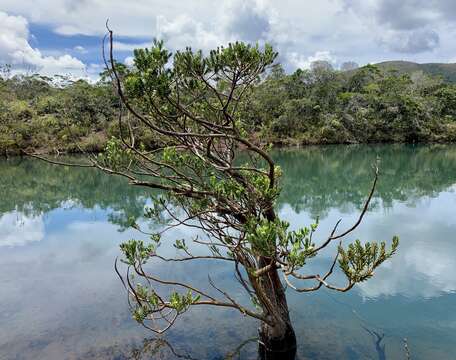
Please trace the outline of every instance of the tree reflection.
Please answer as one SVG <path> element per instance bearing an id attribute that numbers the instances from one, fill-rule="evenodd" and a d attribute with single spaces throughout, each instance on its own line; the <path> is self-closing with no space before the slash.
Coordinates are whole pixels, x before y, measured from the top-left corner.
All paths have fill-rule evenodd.
<path id="1" fill-rule="evenodd" d="M 349 204 L 359 208 L 363 205 L 365 198 L 370 186 L 372 166 L 379 157 L 381 174 L 375 195 L 376 200 L 382 202 L 383 206 L 390 207 L 394 201 L 406 201 L 411 203 L 424 196 L 434 196 L 456 183 L 456 147 L 447 145 L 381 145 L 375 146 L 354 145 L 350 146 L 330 146 L 308 147 L 302 149 L 276 151 L 275 158 L 282 167 L 284 174 L 282 181 L 282 192 L 279 202 L 280 206 L 289 204 L 295 212 L 308 211 L 314 217 L 324 217 L 331 208 L 339 208 L 343 209 Z"/>
<path id="2" fill-rule="evenodd" d="M 143 340 L 140 346 L 116 346 L 103 349 L 92 350 L 85 353 L 82 358 L 87 360 L 94 359 L 114 358 L 118 360 L 152 360 L 150 359 L 159 360 L 183 359 L 186 360 L 207 360 L 207 357 L 196 357 L 187 351 L 179 349 L 170 341 L 162 337 L 155 337 Z M 258 338 L 255 337 L 244 340 L 235 348 L 229 351 L 224 356 L 214 355 L 209 359 L 218 360 L 234 360 L 244 358 L 242 351 L 246 346 L 258 343 Z"/>
<path id="3" fill-rule="evenodd" d="M 144 207 L 152 192 L 127 185 L 124 179 L 107 176 L 93 169 L 83 168 L 72 168 L 52 165 L 38 160 L 18 157 L 0 161 L 0 172 L 1 176 L 0 191 L 2 198 L 0 205 L 0 215 L 7 212 L 16 211 L 28 216 L 35 216 L 64 206 L 75 205 L 90 209 L 97 207 L 108 210 L 108 217 L 111 222 L 119 225 L 121 229 L 128 227 L 130 217 L 137 218 L 142 216 Z"/>
<path id="4" fill-rule="evenodd" d="M 382 344 L 383 338 L 384 340 L 385 335 L 384 333 L 380 334 L 380 333 L 374 330 L 370 330 L 370 329 L 364 326 L 362 326 L 362 327 L 366 332 L 372 336 L 373 341 L 375 345 L 375 349 L 378 356 L 378 360 L 386 360 L 385 345 L 386 344 Z"/>
<path id="5" fill-rule="evenodd" d="M 448 145 L 379 145 L 375 146 L 357 145 L 348 146 L 329 146 L 307 147 L 300 149 L 277 150 L 274 155 L 283 170 L 282 191 L 279 206 L 290 205 L 296 212 L 307 211 L 314 217 L 324 217 L 332 207 L 343 209 L 349 206 L 362 207 L 370 187 L 373 163 L 379 157 L 381 175 L 375 196 L 377 206 L 380 202 L 386 207 L 392 206 L 393 201 L 401 201 L 413 204 L 417 200 L 424 196 L 435 196 L 456 183 L 456 146 Z M 128 227 L 132 220 L 142 217 L 144 207 L 153 193 L 148 189 L 127 186 L 124 179 L 107 176 L 93 169 L 56 166 L 34 159 L 15 158 L 0 161 L 0 192 L 3 196 L 0 206 L 0 214 L 16 210 L 26 215 L 47 212 L 60 207 L 66 202 L 73 202 L 85 208 L 97 207 L 109 210 L 109 220 L 123 228 Z"/>
<path id="6" fill-rule="evenodd" d="M 163 338 L 154 338 L 150 339 L 144 339 L 142 346 L 132 350 L 130 359 L 138 360 L 147 359 L 165 359 L 166 354 L 170 355 L 177 359 L 196 360 L 196 359 L 187 354 L 180 353 L 174 349 L 170 342 Z"/>

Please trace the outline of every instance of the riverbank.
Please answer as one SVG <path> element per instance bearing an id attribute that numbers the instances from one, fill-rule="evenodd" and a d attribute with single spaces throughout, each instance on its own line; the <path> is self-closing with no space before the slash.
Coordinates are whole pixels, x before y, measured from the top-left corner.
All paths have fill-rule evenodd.
<path id="1" fill-rule="evenodd" d="M 256 145 L 267 145 L 269 144 L 278 149 L 285 148 L 299 148 L 316 146 L 335 145 L 364 145 L 393 144 L 403 145 L 410 144 L 424 145 L 441 144 L 456 144 L 456 127 L 451 126 L 446 134 L 434 135 L 431 139 L 427 139 L 423 141 L 406 141 L 403 139 L 382 139 L 365 142 L 360 142 L 352 138 L 345 139 L 340 142 L 323 138 L 312 137 L 304 135 L 298 138 L 278 138 L 268 137 L 263 134 L 255 134 L 250 140 Z M 95 133 L 88 138 L 83 138 L 76 142 L 50 147 L 44 146 L 20 148 L 2 149 L 0 156 L 5 157 L 24 155 L 28 153 L 33 153 L 39 155 L 65 155 L 89 153 L 100 153 L 104 151 L 108 138 L 107 133 Z"/>
<path id="2" fill-rule="evenodd" d="M 245 99 L 237 105 L 239 110 L 236 115 L 245 131 L 254 142 L 279 146 L 294 146 L 336 144 L 393 143 L 447 143 L 456 142 L 456 85 L 445 82 L 440 78 L 420 73 L 405 74 L 369 65 L 351 72 L 343 72 L 327 68 L 316 68 L 309 70 L 298 70 L 292 74 L 286 74 L 280 65 L 276 65 L 267 76 L 256 85 Z M 49 78 L 32 75 L 0 79 L 0 154 L 7 155 L 19 154 L 23 151 L 53 154 L 103 151 L 108 139 L 119 134 L 118 119 L 119 101 L 110 83 L 101 81 L 94 85 L 78 79 L 56 87 Z M 149 128 L 131 116 L 131 126 L 135 128 L 136 141 L 151 149 L 162 141 Z"/>

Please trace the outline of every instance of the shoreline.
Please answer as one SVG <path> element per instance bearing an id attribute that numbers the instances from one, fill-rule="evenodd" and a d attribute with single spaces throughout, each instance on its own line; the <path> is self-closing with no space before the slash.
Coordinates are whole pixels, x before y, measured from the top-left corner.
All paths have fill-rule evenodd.
<path id="1" fill-rule="evenodd" d="M 391 145 L 411 145 L 415 146 L 436 145 L 456 145 L 456 141 L 443 140 L 414 142 L 399 141 L 365 142 L 324 142 L 320 143 L 300 142 L 293 141 L 292 140 L 276 141 L 271 143 L 273 149 L 278 150 L 296 149 L 314 147 L 339 146 L 343 145 L 348 146 L 368 145 L 368 146 Z M 30 157 L 25 151 L 38 155 L 50 155 L 55 157 L 64 156 L 75 156 L 87 154 L 99 154 L 105 151 L 89 151 L 85 152 L 79 151 L 72 151 L 49 149 L 40 149 L 34 150 L 20 149 L 20 150 L 8 152 L 3 152 L 0 154 L 0 158 L 19 157 Z M 265 145 L 252 141 L 256 145 Z"/>

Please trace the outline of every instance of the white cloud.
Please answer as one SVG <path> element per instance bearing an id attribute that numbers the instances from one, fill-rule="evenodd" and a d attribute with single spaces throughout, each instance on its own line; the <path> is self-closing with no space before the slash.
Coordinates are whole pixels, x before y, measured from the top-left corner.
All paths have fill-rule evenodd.
<path id="1" fill-rule="evenodd" d="M 325 61 L 333 65 L 336 63 L 336 58 L 332 55 L 330 51 L 317 51 L 315 54 L 307 57 L 302 54 L 298 54 L 297 52 L 292 52 L 288 53 L 288 58 L 291 64 L 298 68 L 303 69 L 309 69 L 313 62 L 320 61 Z"/>
<path id="2" fill-rule="evenodd" d="M 76 45 L 73 49 L 78 52 L 82 54 L 86 54 L 88 52 L 87 49 L 86 50 L 83 46 L 79 45 L 77 47 Z"/>
<path id="3" fill-rule="evenodd" d="M 124 64 L 126 64 L 128 66 L 133 66 L 134 64 L 134 58 L 131 56 L 127 57 L 124 60 Z"/>
<path id="4" fill-rule="evenodd" d="M 166 41 L 167 45 L 175 49 L 181 49 L 191 45 L 193 48 L 207 50 L 218 46 L 226 42 L 226 39 L 223 33 L 217 33 L 208 28 L 204 23 L 196 20 L 186 15 L 181 15 L 170 21 L 163 17 L 160 23 L 160 32 L 159 37 Z"/>
<path id="5" fill-rule="evenodd" d="M 52 75 L 57 73 L 72 74 L 81 76 L 84 72 L 85 66 L 81 61 L 67 54 L 59 56 L 45 56 L 37 49 L 31 47 L 28 40 L 29 36 L 28 22 L 23 16 L 12 16 L 0 11 L 0 62 L 10 64 L 14 67 L 18 68 L 31 68 L 43 74 Z"/>
<path id="6" fill-rule="evenodd" d="M 42 216 L 28 216 L 16 211 L 3 214 L 0 218 L 0 229 L 2 229 L 0 236 L 0 247 L 5 246 L 13 247 L 14 246 L 22 246 L 29 243 L 41 241 L 44 237 L 44 225 Z"/>
<path id="7" fill-rule="evenodd" d="M 280 53 L 280 60 L 289 71 L 297 67 L 308 67 L 313 57 L 319 60 L 325 52 L 330 58 L 322 58 L 334 64 L 353 60 L 360 64 L 396 59 L 424 62 L 450 61 L 456 54 L 454 15 L 454 2 L 447 0 L 435 0 L 428 2 L 421 0 L 405 0 L 399 3 L 392 0 L 323 0 L 311 3 L 298 0 L 281 0 L 280 4 L 272 0 L 223 0 L 215 5 L 211 0 L 203 0 L 196 2 L 170 2 L 166 0 L 139 0 L 132 2 L 116 0 L 88 0 L 80 1 L 58 0 L 35 0 L 34 6 L 15 0 L 1 0 L 3 11 L 21 15 L 31 22 L 45 26 L 57 33 L 66 36 L 82 34 L 100 37 L 106 32 L 105 23 L 107 18 L 116 38 L 116 51 L 130 51 L 135 48 L 149 46 L 154 37 L 162 38 L 172 51 L 190 46 L 195 49 L 207 50 L 234 40 L 254 42 L 271 42 Z M 65 66 L 80 66 L 76 58 L 66 58 L 46 51 L 46 56 L 37 49 L 32 49 L 36 55 L 60 66 L 53 66 L 65 73 Z M 22 34 L 22 39 L 27 39 L 27 34 Z M 84 50 L 74 48 L 82 54 Z M 439 51 L 431 51 L 438 47 Z"/>
<path id="8" fill-rule="evenodd" d="M 119 41 L 114 41 L 113 44 L 113 48 L 117 51 L 133 51 L 134 49 L 151 47 L 152 43 L 153 42 L 133 43 L 127 43 Z"/>
<path id="9" fill-rule="evenodd" d="M 440 37 L 436 31 L 428 29 L 418 29 L 420 30 L 402 31 L 386 31 L 384 35 L 381 36 L 380 42 L 392 50 L 402 53 L 418 53 L 426 51 L 431 51 L 438 47 L 440 43 Z"/>
<path id="10" fill-rule="evenodd" d="M 103 35 L 106 30 L 105 25 L 107 18 L 117 34 L 125 36 L 142 37 L 148 37 L 155 33 L 156 27 L 156 18 L 161 15 L 171 19 L 183 14 L 188 14 L 191 18 L 208 17 L 213 11 L 213 6 L 211 1 L 189 2 L 172 2 L 165 0 L 138 0 L 130 2 L 115 0 L 88 0 L 80 1 L 58 0 L 35 0 L 32 7 L 27 1 L 1 0 L 2 11 L 20 14 L 33 22 L 51 26 L 58 33 L 64 35 L 82 34 L 87 35 Z"/>

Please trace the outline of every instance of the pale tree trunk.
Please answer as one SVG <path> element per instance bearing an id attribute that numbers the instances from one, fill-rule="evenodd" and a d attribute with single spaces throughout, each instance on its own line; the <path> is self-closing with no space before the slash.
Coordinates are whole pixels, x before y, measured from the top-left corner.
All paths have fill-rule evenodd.
<path id="1" fill-rule="evenodd" d="M 296 337 L 290 320 L 287 302 L 285 292 L 276 269 L 272 269 L 263 279 L 262 287 L 268 299 L 275 309 L 275 313 L 280 317 L 281 321 L 275 322 L 275 327 L 263 322 L 259 329 L 259 360 L 294 360 L 296 355 Z M 263 263 L 263 259 L 261 259 L 260 264 Z"/>

